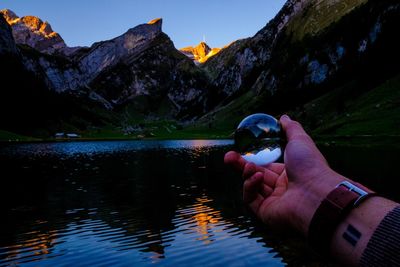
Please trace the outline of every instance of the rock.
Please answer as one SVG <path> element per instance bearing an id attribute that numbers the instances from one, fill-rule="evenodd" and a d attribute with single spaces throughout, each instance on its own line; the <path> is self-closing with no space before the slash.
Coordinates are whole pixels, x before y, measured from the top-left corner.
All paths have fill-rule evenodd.
<path id="1" fill-rule="evenodd" d="M 84 73 L 85 73 L 86 79 L 92 80 L 99 73 L 105 69 L 113 66 L 120 62 L 122 59 L 129 60 L 128 58 L 133 58 L 148 48 L 151 43 L 158 35 L 162 33 L 162 19 L 158 19 L 151 23 L 143 24 L 129 30 L 124 34 L 111 40 L 97 43 L 94 44 L 87 53 L 80 58 L 79 66 Z"/>
<path id="2" fill-rule="evenodd" d="M 306 32 L 311 38 L 321 32 L 333 22 L 339 21 L 341 17 L 347 14 L 366 2 L 362 0 L 353 1 L 344 7 L 342 1 L 288 0 L 276 16 L 253 37 L 237 41 L 206 62 L 203 67 L 210 75 L 213 85 L 218 88 L 222 99 L 238 95 L 250 90 L 257 93 L 275 94 L 280 87 L 284 87 L 288 91 L 286 83 L 290 82 L 290 88 L 300 88 L 309 83 L 320 85 L 341 68 L 338 65 L 347 49 L 340 40 L 333 40 L 318 51 L 313 51 L 314 55 L 306 52 L 296 56 L 300 58 L 294 59 L 289 53 L 293 46 L 299 45 Z M 381 24 L 376 23 L 368 38 L 372 41 L 381 31 Z M 325 62 L 315 59 L 317 52 L 320 56 L 329 58 L 333 66 Z M 293 69 L 307 69 L 304 74 L 292 75 Z M 360 45 L 359 52 L 367 50 L 367 43 L 363 41 Z M 297 81 L 287 79 L 293 76 L 298 77 Z M 297 65 L 288 60 L 296 60 Z M 323 21 L 317 24 L 316 21 Z M 321 55 L 327 52 L 330 54 Z"/>
<path id="3" fill-rule="evenodd" d="M 320 64 L 317 60 L 313 60 L 308 64 L 307 69 L 309 73 L 309 75 L 305 78 L 308 79 L 309 77 L 309 81 L 314 84 L 320 84 L 326 80 L 328 73 L 329 68 L 328 67 L 326 64 Z"/>
<path id="4" fill-rule="evenodd" d="M 33 16 L 26 16 L 19 18 L 12 10 L 4 9 L 0 11 L 6 19 L 8 23 L 12 28 L 13 36 L 17 44 L 21 44 L 28 45 L 37 50 L 44 53 L 53 54 L 57 52 L 58 50 L 67 47 L 64 41 L 58 33 L 54 32 L 48 22 L 43 22 L 40 18 Z"/>
<path id="5" fill-rule="evenodd" d="M 6 20 L 6 16 L 10 17 L 10 13 L 6 13 L 1 15 L 0 16 L 0 55 L 9 54 L 16 55 L 18 52 L 15 42 L 12 35 L 12 31 Z M 12 15 L 14 13 L 11 13 L 11 17 Z"/>
<path id="6" fill-rule="evenodd" d="M 211 73 L 212 81 L 214 85 L 222 90 L 222 98 L 229 97 L 237 93 L 241 90 L 249 90 L 249 88 L 241 88 L 249 83 L 254 84 L 256 92 L 262 86 L 260 82 L 262 80 L 268 81 L 269 84 L 276 84 L 270 81 L 276 78 L 266 77 L 264 71 L 264 77 L 255 77 L 255 70 L 261 75 L 260 67 L 266 65 L 270 60 L 272 51 L 277 37 L 283 30 L 289 21 L 300 12 L 309 0 L 289 0 L 273 20 L 272 20 L 252 38 L 239 40 L 231 44 L 216 56 L 211 58 L 204 64 L 204 68 Z M 267 90 L 274 91 L 274 88 L 263 88 Z"/>
<path id="7" fill-rule="evenodd" d="M 214 56 L 220 52 L 222 48 L 213 48 L 211 49 L 205 42 L 201 42 L 196 46 L 194 47 L 190 46 L 179 49 L 183 54 L 191 59 L 195 62 L 195 64 L 205 63 L 208 59 Z"/>

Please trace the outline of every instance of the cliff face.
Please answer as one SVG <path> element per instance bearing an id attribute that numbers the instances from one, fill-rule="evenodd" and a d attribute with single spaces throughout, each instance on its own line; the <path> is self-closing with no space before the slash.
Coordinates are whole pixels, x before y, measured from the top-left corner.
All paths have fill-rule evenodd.
<path id="1" fill-rule="evenodd" d="M 275 18 L 271 21 L 253 37 L 235 42 L 205 63 L 203 67 L 210 75 L 213 84 L 220 89 L 222 99 L 227 98 L 231 99 L 245 92 L 252 91 L 258 94 L 262 93 L 272 95 L 285 91 L 294 93 L 304 89 L 303 95 L 307 93 L 315 87 L 324 87 L 346 69 L 360 61 L 372 51 L 379 40 L 384 40 L 383 34 L 385 27 L 389 32 L 395 20 L 392 14 L 398 14 L 398 3 L 391 1 L 380 3 L 376 1 L 356 0 L 328 1 L 289 0 Z M 399 54 L 395 50 L 385 53 Z M 355 74 L 357 69 L 350 70 Z M 348 23 L 346 28 L 344 21 Z M 394 61 L 388 57 L 389 61 Z"/>
<path id="2" fill-rule="evenodd" d="M 19 46 L 18 50 L 10 36 L 2 42 L 9 42 L 4 47 L 21 53 L 21 59 L 25 68 L 40 77 L 50 90 L 59 93 L 75 95 L 88 98 L 101 104 L 106 110 L 119 110 L 125 106 L 132 106 L 145 114 L 157 113 L 159 109 L 159 102 L 166 103 L 162 116 L 179 117 L 190 114 L 203 113 L 207 110 L 208 82 L 203 72 L 195 67 L 191 60 L 184 56 L 175 49 L 171 40 L 162 31 L 162 19 L 156 19 L 128 30 L 125 34 L 111 40 L 95 43 L 89 48 L 70 48 L 65 46 L 64 42 L 57 47 L 54 40 L 60 36 L 53 32 L 49 25 L 34 17 L 28 17 L 18 18 L 12 11 L 4 10 L 2 12 L 12 29 L 15 41 Z M 147 98 L 145 105 L 136 103 L 139 97 Z M 40 38 L 44 38 L 48 43 L 43 42 Z"/>
<path id="3" fill-rule="evenodd" d="M 64 41 L 59 34 L 53 31 L 50 24 L 48 22 L 44 22 L 39 18 L 34 16 L 30 16 L 18 17 L 15 13 L 8 9 L 0 10 L 0 12 L 3 16 L 11 27 L 12 29 L 12 33 L 16 42 L 16 43 L 28 45 L 33 48 L 41 52 L 52 54 L 56 52 L 61 49 L 67 47 Z"/>
<path id="4" fill-rule="evenodd" d="M 268 65 L 274 56 L 274 49 L 278 46 L 289 48 L 290 43 L 283 43 L 277 44 L 278 38 L 283 35 L 295 35 L 301 38 L 306 34 L 310 37 L 317 34 L 349 12 L 358 6 L 363 4 L 366 0 L 340 1 L 321 1 L 299 0 L 289 0 L 273 20 L 272 20 L 252 38 L 240 40 L 234 43 L 224 50 L 218 55 L 212 58 L 206 63 L 204 67 L 211 75 L 214 85 L 221 88 L 225 96 L 229 97 L 238 93 L 254 88 L 267 87 L 263 89 L 272 91 L 276 90 L 274 77 L 269 74 L 272 70 Z M 315 20 L 325 18 L 324 23 L 317 23 Z M 312 24 L 313 29 L 305 25 L 310 25 L 309 20 L 317 24 Z M 330 13 L 331 17 L 327 18 L 325 13 Z"/>
<path id="5" fill-rule="evenodd" d="M 205 63 L 208 59 L 214 56 L 220 52 L 222 50 L 219 48 L 212 48 L 212 49 L 204 42 L 200 42 L 197 46 L 193 47 L 192 46 L 181 48 L 180 50 L 183 54 L 191 59 L 197 64 Z"/>
<path id="6" fill-rule="evenodd" d="M 207 107 L 208 82 L 204 73 L 195 67 L 191 60 L 187 58 L 176 50 L 170 39 L 164 33 L 160 33 L 154 39 L 149 46 L 141 52 L 128 57 L 114 65 L 108 67 L 97 76 L 89 85 L 91 89 L 110 101 L 114 105 L 118 106 L 129 105 L 139 106 L 142 111 L 147 112 L 152 110 L 159 114 L 161 103 L 170 115 L 182 116 L 197 113 L 201 114 L 205 112 Z"/>
<path id="7" fill-rule="evenodd" d="M 11 54 L 17 54 L 17 48 L 12 35 L 10 26 L 7 24 L 5 18 L 3 18 L 0 14 L 0 55 Z"/>
<path id="8" fill-rule="evenodd" d="M 397 25 L 400 25 L 400 5 L 398 1 L 356 0 L 321 1 L 289 0 L 278 15 L 253 37 L 235 42 L 205 63 L 202 68 L 207 71 L 212 82 L 218 89 L 220 105 L 201 120 L 203 124 L 214 124 L 218 127 L 231 127 L 239 122 L 241 118 L 251 113 L 262 112 L 276 115 L 288 112 L 311 130 L 318 129 L 318 133 L 341 134 L 357 133 L 361 135 L 398 133 L 399 109 L 396 105 L 398 97 L 398 76 L 400 72 L 400 42 L 397 36 Z"/>
<path id="9" fill-rule="evenodd" d="M 88 51 L 83 54 L 79 59 L 79 67 L 86 75 L 86 79 L 90 80 L 105 69 L 113 66 L 122 60 L 128 62 L 129 58 L 133 58 L 148 48 L 158 35 L 162 33 L 162 18 L 149 23 L 140 25 L 129 30 L 124 34 L 111 40 L 93 44 Z"/>
<path id="10" fill-rule="evenodd" d="M 341 0 L 329 1 L 289 0 L 275 18 L 271 21 L 253 37 L 237 41 L 221 50 L 215 51 L 204 43 L 178 51 L 166 34 L 162 32 L 162 19 L 156 19 L 128 30 L 125 34 L 111 40 L 95 43 L 91 47 L 71 48 L 65 46 L 47 24 L 39 19 L 18 17 L 10 11 L 1 11 L 7 20 L 0 18 L 0 50 L 2 73 L 6 77 L 20 72 L 30 79 L 24 79 L 37 86 L 18 85 L 19 81 L 10 79 L 2 88 L 2 92 L 17 92 L 16 88 L 29 88 L 20 93 L 10 94 L 2 99 L 34 99 L 46 109 L 48 101 L 62 107 L 68 116 L 79 117 L 83 114 L 87 114 L 89 124 L 99 120 L 96 115 L 79 112 L 79 116 L 71 110 L 94 105 L 97 114 L 106 114 L 119 124 L 129 124 L 133 117 L 156 119 L 165 118 L 193 120 L 209 112 L 210 119 L 229 102 L 235 103 L 236 111 L 231 109 L 228 115 L 237 117 L 250 112 L 278 113 L 298 107 L 310 100 L 354 81 L 361 84 L 359 92 L 348 94 L 350 98 L 398 73 L 400 57 L 396 25 L 400 25 L 400 6 L 397 0 L 380 1 L 376 0 Z M 35 91 L 39 87 L 45 101 L 26 93 Z M 6 106 L 10 108 L 16 107 L 26 110 L 26 105 L 33 109 L 29 103 Z M 198 64 L 204 59 L 209 59 L 203 64 Z M 41 116 L 47 117 L 44 110 Z M 42 42 L 48 37 L 48 43 Z"/>

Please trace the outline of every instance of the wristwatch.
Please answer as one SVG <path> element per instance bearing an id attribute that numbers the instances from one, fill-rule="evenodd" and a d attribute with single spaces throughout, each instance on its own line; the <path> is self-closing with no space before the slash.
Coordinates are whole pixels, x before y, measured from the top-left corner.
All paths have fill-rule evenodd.
<path id="1" fill-rule="evenodd" d="M 340 223 L 352 209 L 360 204 L 363 200 L 377 194 L 370 192 L 368 192 L 353 184 L 347 181 L 343 181 L 336 186 L 321 203 L 314 214 L 309 227 L 308 236 L 311 247 L 321 254 L 325 256 L 329 254 L 331 241 L 334 233 Z"/>

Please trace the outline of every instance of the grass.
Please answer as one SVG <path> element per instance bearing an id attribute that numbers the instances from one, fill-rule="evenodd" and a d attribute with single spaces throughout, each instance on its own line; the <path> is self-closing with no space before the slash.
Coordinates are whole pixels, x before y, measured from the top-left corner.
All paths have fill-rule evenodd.
<path id="1" fill-rule="evenodd" d="M 259 107 L 264 105 L 264 101 L 262 96 L 257 95 L 251 91 L 248 91 L 241 96 L 236 98 L 229 103 L 216 109 L 210 113 L 207 114 L 201 118 L 193 125 L 190 127 L 194 130 L 207 131 L 215 131 L 221 134 L 228 136 L 232 135 L 237 126 L 243 118 L 253 113 L 258 112 Z"/>
<path id="2" fill-rule="evenodd" d="M 373 89 L 364 93 L 358 97 L 354 97 L 351 91 L 353 90 L 357 91 L 355 84 L 351 84 L 333 91 L 311 102 L 305 106 L 305 113 L 314 115 L 305 115 L 304 120 L 313 121 L 317 121 L 312 132 L 317 135 L 350 136 L 400 136 L 400 74 Z M 331 106 L 335 103 L 341 105 L 340 111 Z"/>
<path id="3" fill-rule="evenodd" d="M 288 32 L 292 34 L 294 41 L 299 41 L 308 35 L 312 36 L 317 34 L 326 28 L 333 23 L 339 21 L 343 16 L 347 14 L 355 8 L 367 2 L 367 0 L 352 0 L 330 1 L 323 1 L 311 1 L 305 9 L 294 17 L 288 25 L 287 28 Z"/>
<path id="4" fill-rule="evenodd" d="M 39 139 L 27 136 L 21 135 L 11 132 L 3 130 L 0 130 L 0 142 L 14 142 L 25 141 L 23 142 L 30 141 L 37 141 L 41 139 Z"/>
<path id="5" fill-rule="evenodd" d="M 201 127 L 191 124 L 183 127 L 179 122 L 171 120 L 157 120 L 153 121 L 145 120 L 138 120 L 134 122 L 132 120 L 130 125 L 134 126 L 133 130 L 127 132 L 120 128 L 116 128 L 110 127 L 95 129 L 82 133 L 82 139 L 89 140 L 110 140 L 141 139 L 158 139 L 162 140 L 171 139 L 216 139 L 227 138 L 229 135 L 226 130 L 215 129 L 211 129 L 201 126 Z"/>
<path id="6" fill-rule="evenodd" d="M 377 144 L 400 145 L 400 74 L 369 91 L 362 91 L 358 82 L 351 82 L 324 95 L 306 104 L 301 112 L 297 110 L 288 112 L 296 119 L 301 121 L 318 143 L 324 145 L 372 145 Z M 264 105 L 264 98 L 249 91 L 226 105 L 220 107 L 192 123 L 184 125 L 174 120 L 150 120 L 143 117 L 131 118 L 126 123 L 131 126 L 129 133 L 121 127 L 116 127 L 112 125 L 96 128 L 92 127 L 85 131 L 78 132 L 81 136 L 80 140 L 114 140 L 137 139 L 212 139 L 231 138 L 238 123 L 247 115 L 258 112 L 260 107 Z M 56 139 L 52 138 L 41 139 L 20 135 L 8 131 L 0 130 L 0 141 L 37 141 L 41 140 L 50 141 Z"/>

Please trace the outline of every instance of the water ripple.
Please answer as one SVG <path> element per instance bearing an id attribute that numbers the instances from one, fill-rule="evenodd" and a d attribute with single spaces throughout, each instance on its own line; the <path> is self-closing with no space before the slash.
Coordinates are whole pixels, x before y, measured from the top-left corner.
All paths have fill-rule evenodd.
<path id="1" fill-rule="evenodd" d="M 282 259 L 264 243 L 262 237 L 254 231 L 252 219 L 238 211 L 238 205 L 226 201 L 226 193 L 234 195 L 233 190 L 226 190 L 227 182 L 221 174 L 212 172 L 217 164 L 221 164 L 222 154 L 214 155 L 213 147 L 230 145 L 231 141 L 213 141 L 85 142 L 30 144 L 18 146 L 8 146 L 0 152 L 0 158 L 9 148 L 13 151 L 11 158 L 4 166 L 22 180 L 12 177 L 3 180 L 12 183 L 6 187 L 22 191 L 10 192 L 12 196 L 18 195 L 20 199 L 12 198 L 0 211 L 7 214 L 8 221 L 0 220 L 0 229 L 4 229 L 6 234 L 0 236 L 0 266 L 150 266 L 156 264 L 163 266 L 248 266 L 256 265 L 283 266 Z M 84 188 L 86 192 L 75 189 Z"/>

